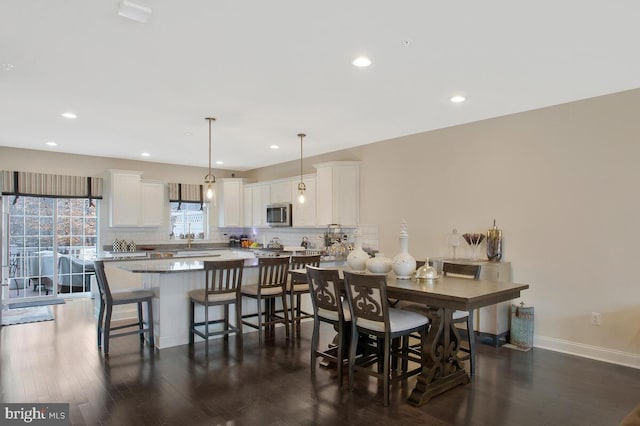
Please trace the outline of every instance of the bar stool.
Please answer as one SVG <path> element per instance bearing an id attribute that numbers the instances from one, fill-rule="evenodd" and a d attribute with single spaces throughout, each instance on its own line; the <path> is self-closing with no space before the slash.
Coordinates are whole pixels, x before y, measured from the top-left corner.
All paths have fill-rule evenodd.
<path id="1" fill-rule="evenodd" d="M 353 376 L 355 371 L 361 371 L 383 380 L 384 394 L 384 406 L 389 405 L 390 368 L 391 356 L 403 358 L 403 373 L 393 377 L 394 381 L 404 379 L 421 371 L 422 360 L 411 355 L 408 346 L 409 335 L 415 332 L 419 332 L 422 340 L 425 336 L 428 318 L 417 313 L 389 307 L 386 292 L 386 275 L 378 274 L 369 274 L 365 275 L 344 271 L 345 284 L 347 297 L 352 318 L 352 332 L 349 357 L 349 376 L 350 388 L 353 388 Z M 364 366 L 356 365 L 355 360 L 356 349 L 359 333 L 376 336 L 382 346 L 378 360 L 378 370 L 374 371 Z M 402 338 L 403 342 L 400 350 L 391 352 L 392 340 L 397 338 Z M 418 367 L 412 370 L 408 370 L 406 360 L 410 360 L 419 363 Z M 382 360 L 382 368 L 379 367 Z"/>
<path id="2" fill-rule="evenodd" d="M 291 316 L 291 329 L 293 339 L 296 335 L 296 330 L 300 335 L 300 325 L 301 319 L 313 318 L 315 314 L 302 311 L 301 304 L 301 295 L 310 293 L 310 287 L 306 280 L 299 281 L 292 277 L 287 284 L 287 292 L 289 296 L 289 301 Z M 290 257 L 290 269 L 301 269 L 307 266 L 319 267 L 320 263 L 320 255 L 295 255 Z"/>
<path id="3" fill-rule="evenodd" d="M 289 265 L 289 257 L 263 257 L 258 260 L 258 284 L 242 285 L 241 292 L 243 296 L 257 300 L 257 313 L 242 315 L 242 323 L 250 327 L 257 329 L 259 333 L 259 347 L 262 347 L 263 334 L 262 329 L 272 329 L 278 323 L 283 323 L 286 330 L 286 337 L 288 340 L 290 335 L 287 302 L 286 297 L 286 288 Z M 275 310 L 275 302 L 277 298 L 281 298 L 283 309 L 283 317 L 277 316 Z M 257 317 L 257 323 L 245 320 L 253 317 Z M 263 300 L 265 305 L 263 310 L 262 302 Z"/>
<path id="4" fill-rule="evenodd" d="M 97 330 L 97 338 L 98 348 L 102 347 L 104 354 L 109 354 L 109 342 L 111 338 L 134 334 L 139 334 L 141 345 L 144 346 L 144 333 L 148 331 L 148 341 L 151 349 L 154 350 L 154 334 L 152 304 L 154 294 L 151 290 L 137 289 L 131 289 L 111 291 L 105 274 L 103 261 L 94 261 L 95 271 L 97 281 L 101 300 Z M 137 303 L 138 322 L 112 327 L 111 323 L 113 306 Z M 143 318 L 142 303 L 147 303 L 147 325 L 145 329 Z M 137 330 L 113 334 L 112 331 L 129 328 L 138 326 Z"/>
<path id="5" fill-rule="evenodd" d="M 313 309 L 314 324 L 311 345 L 311 374 L 314 378 L 316 374 L 316 358 L 320 357 L 332 360 L 337 364 L 337 372 L 340 388 L 344 380 L 342 371 L 344 360 L 349 357 L 343 352 L 346 345 L 346 335 L 351 325 L 351 315 L 347 303 L 343 304 L 342 297 L 344 286 L 337 269 L 323 269 L 307 265 L 307 272 L 308 288 L 310 292 Z M 337 346 L 324 351 L 318 351 L 320 322 L 331 324 L 337 329 L 338 335 L 336 339 Z"/>
<path id="6" fill-rule="evenodd" d="M 237 346 L 242 348 L 242 299 L 240 291 L 244 264 L 244 259 L 223 261 L 204 261 L 205 283 L 205 288 L 193 290 L 188 293 L 190 301 L 189 345 L 194 346 L 194 334 L 202 337 L 205 341 L 205 352 L 208 356 L 209 337 L 223 335 L 226 342 L 230 333 L 235 333 Z M 213 306 L 224 306 L 223 318 L 209 320 L 209 308 Z M 195 322 L 195 304 L 204 306 L 204 321 Z M 235 325 L 231 325 L 229 319 L 229 308 L 230 304 L 235 304 Z M 210 325 L 223 324 L 223 329 L 210 331 Z M 204 333 L 200 328 L 204 325 Z"/>

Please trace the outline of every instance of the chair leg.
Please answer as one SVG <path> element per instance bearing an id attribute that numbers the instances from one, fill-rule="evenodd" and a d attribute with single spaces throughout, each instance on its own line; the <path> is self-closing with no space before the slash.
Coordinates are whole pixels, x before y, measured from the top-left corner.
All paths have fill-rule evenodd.
<path id="1" fill-rule="evenodd" d="M 293 339 L 295 339 L 296 333 L 295 326 L 296 316 L 294 299 L 295 297 L 294 293 L 293 288 L 292 288 L 290 292 L 289 291 L 289 296 L 291 315 L 291 335 Z M 291 285 L 293 286 L 293 282 Z"/>
<path id="2" fill-rule="evenodd" d="M 204 306 L 205 310 L 205 355 L 208 356 L 208 350 L 209 346 L 208 342 L 209 334 L 209 317 L 208 319 L 209 312 L 209 308 L 206 302 Z"/>
<path id="3" fill-rule="evenodd" d="M 340 389 L 343 384 L 343 349 L 344 345 L 343 344 L 343 335 L 344 331 L 342 322 L 339 322 L 338 327 L 338 344 L 336 357 L 338 380 Z"/>
<path id="4" fill-rule="evenodd" d="M 103 325 L 105 310 L 105 302 L 104 302 L 101 297 L 99 301 L 100 305 L 99 314 L 98 318 L 97 335 L 97 342 L 98 348 L 101 348 L 102 346 Z"/>
<path id="5" fill-rule="evenodd" d="M 287 340 L 288 339 L 290 339 L 290 326 L 288 309 L 286 297 L 286 293 L 283 291 L 281 298 L 282 298 L 283 308 L 283 313 L 285 325 L 285 330 Z M 275 302 L 274 304 L 274 309 L 275 307 Z"/>
<path id="6" fill-rule="evenodd" d="M 391 339 L 388 335 L 384 340 L 383 378 L 384 394 L 384 405 L 387 406 L 389 405 L 389 387 L 390 365 L 390 353 Z"/>
<path id="7" fill-rule="evenodd" d="M 243 342 L 242 343 L 243 336 L 242 313 L 242 305 L 241 300 L 236 300 L 235 306 L 236 316 L 236 343 L 239 348 L 242 348 Z"/>
<path id="8" fill-rule="evenodd" d="M 473 322 L 474 313 L 472 309 L 469 313 L 467 321 L 467 330 L 469 346 L 469 350 L 470 358 L 469 356 L 470 366 L 470 375 L 474 377 L 475 371 L 475 360 L 476 354 L 475 341 L 474 320 Z"/>
<path id="9" fill-rule="evenodd" d="M 148 314 L 149 342 L 151 350 L 154 351 L 155 345 L 154 327 L 153 306 L 152 308 L 153 302 L 153 298 L 151 298 L 147 301 L 148 305 Z"/>
<path id="10" fill-rule="evenodd" d="M 355 363 L 356 349 L 358 341 L 358 332 L 355 326 L 355 321 L 356 320 L 352 321 L 352 325 L 351 340 L 349 350 L 349 389 L 353 391 L 354 373 Z"/>
<path id="11" fill-rule="evenodd" d="M 103 343 L 103 350 L 104 354 L 109 354 L 109 347 L 110 333 L 112 313 L 112 306 L 108 305 L 106 308 L 106 316 L 104 325 L 104 329 L 103 334 L 104 332 Z"/>
<path id="12" fill-rule="evenodd" d="M 228 332 L 230 328 L 229 327 L 229 305 L 225 303 L 224 308 L 224 330 L 228 331 L 224 335 L 224 341 L 228 343 L 229 338 L 229 334 Z"/>
<path id="13" fill-rule="evenodd" d="M 314 323 L 312 335 L 311 346 L 311 374 L 314 378 L 316 374 L 316 362 L 318 346 L 319 338 L 319 319 L 314 318 Z"/>
<path id="14" fill-rule="evenodd" d="M 262 346 L 262 342 L 263 338 L 262 333 L 262 300 L 259 296 L 257 299 L 257 304 L 258 314 L 257 318 L 258 322 L 259 343 L 259 347 L 261 350 Z M 265 301 L 265 311 L 267 307 Z"/>
<path id="15" fill-rule="evenodd" d="M 194 317 L 195 313 L 195 305 L 192 299 L 190 302 L 190 315 L 189 336 L 189 345 L 192 346 L 194 345 L 194 327 L 195 321 Z"/>
<path id="16" fill-rule="evenodd" d="M 139 334 L 141 347 L 142 346 L 144 346 L 144 323 L 142 307 L 142 302 L 138 302 L 137 304 L 138 318 L 138 324 L 140 332 Z"/>

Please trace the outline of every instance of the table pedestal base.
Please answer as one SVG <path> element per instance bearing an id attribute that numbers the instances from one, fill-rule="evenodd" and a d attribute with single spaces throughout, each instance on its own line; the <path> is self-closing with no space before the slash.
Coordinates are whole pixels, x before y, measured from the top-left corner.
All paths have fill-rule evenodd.
<path id="1" fill-rule="evenodd" d="M 457 329 L 452 321 L 452 310 L 442 308 L 431 308 L 428 313 L 431 323 L 428 333 L 423 343 L 422 350 L 424 359 L 421 371 L 417 378 L 417 383 L 408 400 L 411 405 L 418 406 L 423 405 L 435 396 L 459 385 L 467 384 L 471 381 L 457 355 L 460 339 Z"/>

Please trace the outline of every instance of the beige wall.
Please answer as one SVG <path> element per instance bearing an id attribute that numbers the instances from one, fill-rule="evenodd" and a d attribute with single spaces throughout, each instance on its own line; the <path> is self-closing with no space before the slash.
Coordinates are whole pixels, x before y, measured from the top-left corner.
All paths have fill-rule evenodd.
<path id="1" fill-rule="evenodd" d="M 380 249 L 392 257 L 398 250 L 397 237 L 400 222 L 404 217 L 409 225 L 411 253 L 417 257 L 445 255 L 444 236 L 455 227 L 461 232 L 484 232 L 496 219 L 505 236 L 505 259 L 513 262 L 513 280 L 531 285 L 522 300 L 535 307 L 535 345 L 640 367 L 640 281 L 633 272 L 640 240 L 638 185 L 640 181 L 640 121 L 636 118 L 640 105 L 640 90 L 626 92 L 395 139 L 316 157 L 305 158 L 305 173 L 313 171 L 312 164 L 332 160 L 361 160 L 361 223 L 379 225 Z M 144 170 L 144 178 L 171 181 L 200 182 L 205 169 L 151 163 L 56 154 L 0 148 L 0 169 L 34 170 L 82 175 L 94 175 L 109 168 Z M 296 161 L 244 173 L 244 177 L 265 180 L 298 175 L 300 164 Z M 590 325 L 591 312 L 602 312 L 602 326 Z"/>
<path id="2" fill-rule="evenodd" d="M 512 262 L 514 280 L 532 286 L 523 296 L 524 303 L 535 306 L 536 345 L 640 367 L 640 281 L 633 272 L 640 240 L 640 198 L 637 193 L 640 180 L 640 120 L 636 117 L 640 106 L 640 90 L 626 92 L 366 145 L 357 150 L 324 156 L 321 161 L 361 159 L 361 223 L 379 224 L 380 249 L 392 257 L 398 250 L 397 236 L 401 220 L 405 217 L 409 225 L 410 251 L 416 257 L 445 255 L 444 237 L 455 227 L 461 232 L 483 232 L 491 226 L 494 218 L 504 231 L 504 259 Z M 248 176 L 275 178 L 292 174 L 279 164 L 266 170 L 248 172 Z M 597 327 L 590 324 L 591 311 L 602 313 L 602 325 Z M 319 158 L 308 158 L 305 163 L 317 162 Z"/>

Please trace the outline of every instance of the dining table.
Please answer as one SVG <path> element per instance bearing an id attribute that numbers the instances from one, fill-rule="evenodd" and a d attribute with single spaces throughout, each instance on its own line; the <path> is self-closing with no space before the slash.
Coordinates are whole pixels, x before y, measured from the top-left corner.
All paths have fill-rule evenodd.
<path id="1" fill-rule="evenodd" d="M 434 397 L 458 386 L 470 383 L 470 379 L 458 354 L 461 340 L 459 332 L 453 321 L 453 313 L 457 310 L 469 311 L 518 298 L 522 291 L 529 288 L 528 284 L 482 280 L 470 280 L 466 278 L 450 276 L 442 276 L 435 279 L 423 280 L 413 279 L 400 279 L 391 273 L 387 275 L 387 294 L 389 298 L 425 305 L 430 324 L 427 335 L 422 342 L 422 361 L 421 370 L 417 378 L 417 382 L 408 399 L 409 404 L 420 407 Z M 303 267 L 289 272 L 298 279 L 306 279 L 306 271 Z M 337 268 L 341 272 L 349 268 Z"/>

